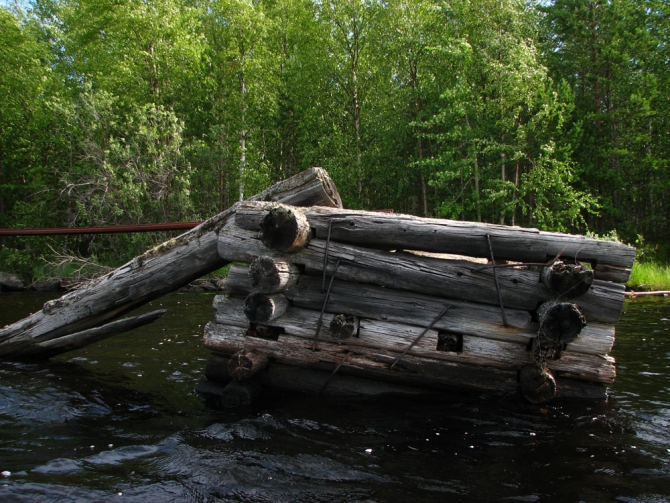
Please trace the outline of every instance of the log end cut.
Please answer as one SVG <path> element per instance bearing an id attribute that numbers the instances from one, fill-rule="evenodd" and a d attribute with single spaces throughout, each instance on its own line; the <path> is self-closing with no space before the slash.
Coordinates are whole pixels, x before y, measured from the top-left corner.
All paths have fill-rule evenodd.
<path id="1" fill-rule="evenodd" d="M 290 253 L 298 251 L 306 246 L 309 241 L 311 234 L 310 226 L 304 214 L 300 210 L 283 205 L 277 205 L 269 210 L 260 222 L 261 234 L 261 240 L 265 246 L 280 252 Z"/>
<path id="2" fill-rule="evenodd" d="M 531 403 L 536 404 L 540 404 L 547 403 L 555 397 L 557 389 L 555 378 L 548 369 L 539 367 L 532 364 L 524 366 L 520 371 L 519 376 L 519 388 L 523 397 Z"/>

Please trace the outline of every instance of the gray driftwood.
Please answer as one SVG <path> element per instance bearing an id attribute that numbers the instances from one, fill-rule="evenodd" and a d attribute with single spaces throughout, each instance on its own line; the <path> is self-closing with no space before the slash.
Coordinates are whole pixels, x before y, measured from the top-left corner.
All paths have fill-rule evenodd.
<path id="1" fill-rule="evenodd" d="M 195 279 L 218 269 L 227 263 L 217 253 L 217 232 L 235 215 L 237 204 L 193 229 L 148 251 L 110 273 L 58 299 L 47 302 L 41 311 L 0 330 L 0 356 L 7 357 L 23 354 L 36 344 L 104 325 L 124 314 L 158 297 L 182 287 Z M 272 200 L 299 205 L 341 206 L 341 201 L 336 188 L 325 171 L 319 168 L 314 168 L 282 181 L 252 199 L 262 201 Z"/>
<path id="2" fill-rule="evenodd" d="M 546 262 L 558 256 L 568 260 L 593 263 L 596 279 L 626 281 L 635 258 L 635 248 L 618 243 L 593 239 L 581 236 L 541 231 L 535 229 L 441 219 L 420 218 L 408 215 L 389 214 L 341 209 L 307 208 L 304 213 L 317 238 L 326 239 L 330 226 L 331 240 L 375 248 L 397 249 L 401 248 L 486 258 L 490 257 L 486 236 L 490 236 L 495 258 L 499 260 L 508 260 L 526 262 Z M 266 203 L 250 203 L 240 205 L 236 217 L 237 226 L 250 230 L 257 230 L 259 217 L 273 207 Z"/>

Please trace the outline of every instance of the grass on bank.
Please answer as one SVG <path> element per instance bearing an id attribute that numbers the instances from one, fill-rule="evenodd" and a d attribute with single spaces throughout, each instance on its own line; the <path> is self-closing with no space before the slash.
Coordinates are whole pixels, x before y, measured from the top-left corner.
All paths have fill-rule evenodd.
<path id="1" fill-rule="evenodd" d="M 635 262 L 632 269 L 627 285 L 630 289 L 635 290 L 655 291 L 662 290 L 670 290 L 670 266 L 657 264 L 652 262 Z"/>

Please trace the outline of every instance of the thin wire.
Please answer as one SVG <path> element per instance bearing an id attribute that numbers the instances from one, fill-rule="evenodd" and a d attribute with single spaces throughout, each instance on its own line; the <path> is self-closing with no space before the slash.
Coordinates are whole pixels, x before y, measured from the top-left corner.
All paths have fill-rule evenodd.
<path id="1" fill-rule="evenodd" d="M 504 308 L 501 292 L 498 279 L 497 273 L 497 269 L 495 267 L 493 270 L 494 274 L 494 278 L 496 289 L 501 311 L 503 324 L 504 327 L 508 327 L 508 325 Z M 488 243 L 490 254 L 491 263 L 495 265 L 495 261 L 491 242 L 489 233 L 486 237 Z"/>
<path id="2" fill-rule="evenodd" d="M 449 309 L 454 306 L 447 304 L 437 316 L 433 320 L 409 345 L 403 352 L 402 354 L 398 356 L 390 367 L 392 369 L 394 369 L 395 365 L 411 350 L 413 346 L 419 342 L 420 340 Z"/>
<path id="3" fill-rule="evenodd" d="M 330 294 L 334 278 L 341 261 L 339 258 L 338 258 L 333 271 L 326 294 L 319 318 L 317 324 L 317 326 L 313 340 L 313 349 L 316 349 L 318 337 L 321 330 L 322 323 L 323 317 L 325 310 Z"/>

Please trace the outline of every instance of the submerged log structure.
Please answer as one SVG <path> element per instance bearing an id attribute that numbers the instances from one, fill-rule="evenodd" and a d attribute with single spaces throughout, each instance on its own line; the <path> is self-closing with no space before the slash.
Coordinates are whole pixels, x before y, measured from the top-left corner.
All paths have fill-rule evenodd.
<path id="1" fill-rule="evenodd" d="M 529 401 L 541 404 L 556 397 L 605 399 L 607 385 L 615 381 L 615 361 L 609 356 L 624 299 L 624 287 L 634 260 L 635 250 L 622 244 L 530 229 L 313 206 L 301 207 L 258 201 L 239 203 L 234 216 L 218 233 L 218 250 L 222 260 L 235 263 L 229 271 L 224 294 L 214 298 L 215 319 L 205 326 L 204 345 L 213 352 L 205 372 L 209 380 L 235 383 L 224 403 L 239 403 L 239 384 L 252 382 L 320 394 L 377 394 L 391 391 L 409 393 L 431 390 L 471 390 L 520 393 Z"/>

